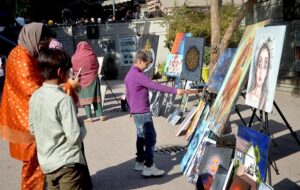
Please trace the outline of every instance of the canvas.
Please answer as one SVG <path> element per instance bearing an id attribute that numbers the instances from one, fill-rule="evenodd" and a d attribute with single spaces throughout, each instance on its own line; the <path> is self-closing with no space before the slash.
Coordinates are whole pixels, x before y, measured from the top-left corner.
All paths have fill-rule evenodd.
<path id="1" fill-rule="evenodd" d="M 194 155 L 189 163 L 187 168 L 184 173 L 188 178 L 188 182 L 196 184 L 197 183 L 199 176 L 199 172 L 200 164 L 202 163 L 202 159 L 207 148 L 207 147 L 216 146 L 216 141 L 212 139 L 211 134 L 212 134 L 210 130 L 207 128 L 206 127 L 204 137 L 201 141 L 199 146 L 196 151 Z"/>
<path id="2" fill-rule="evenodd" d="M 153 116 L 160 116 L 161 112 L 162 105 L 161 107 L 164 97 L 164 93 L 162 92 L 157 91 L 159 92 L 155 92 L 155 95 L 152 95 L 155 97 L 152 104 L 150 106 L 150 112 L 151 112 Z"/>
<path id="3" fill-rule="evenodd" d="M 173 46 L 170 53 L 173 54 L 178 54 L 183 55 L 184 49 L 185 39 L 192 36 L 191 33 L 177 33 L 174 41 Z"/>
<path id="4" fill-rule="evenodd" d="M 194 108 L 193 106 L 190 112 L 189 112 L 181 124 L 177 131 L 176 136 L 180 136 L 185 135 L 187 129 L 191 122 L 191 121 L 195 114 L 197 109 L 198 108 L 194 106 Z"/>
<path id="5" fill-rule="evenodd" d="M 156 59 L 158 46 L 159 36 L 155 35 L 145 35 L 141 37 L 140 37 L 138 41 L 138 49 L 143 49 L 148 51 L 151 52 L 152 57 L 153 61 L 150 64 L 144 71 L 145 74 L 151 79 L 153 78 L 154 70 L 156 63 Z"/>
<path id="6" fill-rule="evenodd" d="M 191 37 L 185 39 L 184 45 L 183 62 L 182 66 L 181 79 L 193 81 L 197 82 L 201 82 L 201 75 L 203 59 L 204 45 L 204 38 L 197 38 Z"/>
<path id="7" fill-rule="evenodd" d="M 192 120 L 190 125 L 189 126 L 185 135 L 185 136 L 188 141 L 193 134 L 196 129 L 202 114 L 205 108 L 206 104 L 206 102 L 202 99 L 201 99 L 197 107 L 197 109 L 195 115 Z"/>
<path id="8" fill-rule="evenodd" d="M 182 112 L 181 112 L 179 108 L 177 108 L 168 116 L 167 121 L 167 122 L 174 126 L 175 125 L 177 124 L 181 117 Z"/>
<path id="9" fill-rule="evenodd" d="M 268 26 L 270 27 L 262 28 L 258 29 L 255 37 L 254 44 L 254 49 L 252 57 L 246 96 L 246 104 L 252 107 L 262 110 L 266 112 L 271 113 L 275 94 L 275 91 L 281 58 L 282 50 L 285 34 L 286 26 Z"/>
<path id="10" fill-rule="evenodd" d="M 182 95 L 179 107 L 182 112 L 186 112 L 186 106 L 189 98 L 188 94 L 183 94 L 185 95 Z M 186 81 L 185 84 L 185 89 L 191 89 L 191 86 L 193 82 L 191 81 Z"/>
<path id="11" fill-rule="evenodd" d="M 167 117 L 173 112 L 173 103 L 176 95 L 174 94 L 168 94 L 165 102 L 165 105 L 163 113 L 164 116 Z"/>
<path id="12" fill-rule="evenodd" d="M 173 77 L 180 77 L 180 76 L 182 69 L 182 65 L 183 55 L 177 54 L 168 54 L 167 59 L 167 61 L 164 69 L 164 73 L 166 76 Z"/>
<path id="13" fill-rule="evenodd" d="M 217 172 L 219 165 L 221 165 L 226 169 L 228 170 L 231 163 L 231 159 L 233 150 L 230 148 L 225 148 L 210 146 L 205 150 L 204 155 L 201 162 L 199 172 L 201 174 L 205 174 L 207 173 L 213 176 L 215 176 Z"/>
<path id="14" fill-rule="evenodd" d="M 261 182 L 260 181 L 258 188 L 258 190 L 273 190 L 273 187 L 265 183 Z"/>
<path id="15" fill-rule="evenodd" d="M 210 146 L 205 149 L 205 150 L 203 154 L 203 157 L 200 164 L 199 171 L 199 178 L 202 180 L 197 182 L 197 185 L 201 185 L 199 184 L 202 183 L 205 189 L 211 189 L 212 183 L 213 185 L 214 178 L 218 170 L 219 166 L 221 166 L 228 170 L 230 166 L 232 154 L 233 150 L 229 148 L 223 148 L 211 146 Z"/>
<path id="16" fill-rule="evenodd" d="M 226 178 L 228 174 L 228 169 L 224 168 L 221 164 L 218 168 L 217 172 L 214 178 L 212 186 L 211 185 L 210 190 L 221 190 L 224 185 Z"/>
<path id="17" fill-rule="evenodd" d="M 251 184 L 250 184 L 238 176 L 236 175 L 234 175 L 233 178 L 232 182 L 230 186 L 229 190 L 250 190 L 251 188 Z"/>
<path id="18" fill-rule="evenodd" d="M 250 64 L 251 56 L 253 51 L 253 47 L 252 47 L 255 34 L 257 28 L 264 26 L 268 22 L 263 22 L 252 25 L 247 27 L 239 45 L 236 53 L 230 66 L 220 90 L 213 104 L 209 115 L 207 121 L 211 130 L 218 136 L 221 136 L 225 124 L 234 106 L 242 88 L 244 84 L 244 80 L 246 77 Z"/>
<path id="19" fill-rule="evenodd" d="M 228 71 L 230 65 L 235 54 L 236 50 L 236 48 L 227 48 L 229 49 L 225 49 L 223 53 L 219 56 L 218 61 L 213 70 L 209 78 L 209 80 L 207 84 L 207 90 L 210 92 L 217 94 L 219 91 L 226 75 Z"/>
<path id="20" fill-rule="evenodd" d="M 204 137 L 205 133 L 207 130 L 207 124 L 204 119 L 202 121 L 199 127 L 195 133 L 195 134 L 191 140 L 191 141 L 184 156 L 181 161 L 180 166 L 182 172 L 186 172 L 186 170 L 189 166 L 190 163 L 195 155 L 196 152 L 201 144 L 202 140 Z"/>
<path id="21" fill-rule="evenodd" d="M 248 182 L 254 181 L 254 183 L 265 180 L 266 175 L 266 171 L 268 160 L 268 156 L 269 138 L 268 136 L 250 128 L 242 126 L 238 126 L 238 132 L 236 144 L 235 161 L 235 167 L 239 169 L 237 169 L 237 175 L 244 177 L 244 179 L 249 179 Z"/>

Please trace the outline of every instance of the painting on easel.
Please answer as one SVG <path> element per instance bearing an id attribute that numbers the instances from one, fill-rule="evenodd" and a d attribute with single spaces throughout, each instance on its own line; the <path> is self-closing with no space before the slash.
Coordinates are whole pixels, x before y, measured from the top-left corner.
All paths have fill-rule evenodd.
<path id="1" fill-rule="evenodd" d="M 164 69 L 164 73 L 166 76 L 173 77 L 179 77 L 181 73 L 182 69 L 182 64 L 183 56 L 179 54 L 170 54 L 167 56 L 167 60 L 166 65 Z"/>
<path id="2" fill-rule="evenodd" d="M 285 35 L 286 26 L 269 26 L 271 27 L 262 28 L 258 29 L 255 37 L 254 46 L 254 52 L 252 57 L 248 83 L 246 99 L 246 104 L 269 113 L 272 111 L 273 104 L 275 93 L 280 62 L 281 60 L 282 49 Z"/>
<path id="3" fill-rule="evenodd" d="M 249 69 L 252 54 L 253 50 L 253 43 L 255 35 L 257 28 L 262 27 L 269 22 L 265 22 L 257 23 L 258 24 L 248 26 L 239 45 L 236 53 L 219 92 L 216 99 L 211 108 L 211 111 L 208 117 L 207 122 L 209 123 L 209 127 L 217 136 L 221 136 L 225 124 L 234 106 L 242 88 L 244 84 L 244 79 L 245 79 Z"/>
<path id="4" fill-rule="evenodd" d="M 197 38 L 191 37 L 185 39 L 184 51 L 183 58 L 182 70 L 180 78 L 186 80 L 188 80 L 196 82 L 201 82 L 201 74 L 203 58 L 204 44 L 204 38 Z"/>
<path id="5" fill-rule="evenodd" d="M 226 75 L 228 70 L 236 51 L 236 48 L 227 48 L 229 49 L 225 49 L 225 51 L 219 56 L 217 64 L 216 64 L 212 73 L 207 84 L 207 90 L 210 92 L 217 94 L 219 91 Z"/>

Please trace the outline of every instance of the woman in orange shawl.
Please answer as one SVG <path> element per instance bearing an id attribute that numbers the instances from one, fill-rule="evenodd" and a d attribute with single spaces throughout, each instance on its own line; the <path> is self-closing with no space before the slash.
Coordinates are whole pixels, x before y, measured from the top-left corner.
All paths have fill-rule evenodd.
<path id="1" fill-rule="evenodd" d="M 21 190 L 40 190 L 44 189 L 44 176 L 40 168 L 37 159 L 35 139 L 29 134 L 28 115 L 28 102 L 33 92 L 42 85 L 43 78 L 38 73 L 36 63 L 36 58 L 41 48 L 48 47 L 52 34 L 50 30 L 41 23 L 32 23 L 24 26 L 19 35 L 18 44 L 9 54 L 6 64 L 6 76 L 0 110 L 0 137 L 1 137 L 9 141 L 10 155 L 14 158 L 23 161 Z"/>

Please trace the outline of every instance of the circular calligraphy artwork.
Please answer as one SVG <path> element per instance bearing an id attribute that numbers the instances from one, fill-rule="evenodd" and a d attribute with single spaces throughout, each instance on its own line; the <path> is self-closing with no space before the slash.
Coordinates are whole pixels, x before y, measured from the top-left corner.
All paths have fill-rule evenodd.
<path id="1" fill-rule="evenodd" d="M 187 51 L 186 56 L 186 62 L 185 60 L 187 68 L 189 71 L 193 71 L 197 68 L 199 61 L 199 53 L 197 48 L 196 47 L 192 47 Z"/>

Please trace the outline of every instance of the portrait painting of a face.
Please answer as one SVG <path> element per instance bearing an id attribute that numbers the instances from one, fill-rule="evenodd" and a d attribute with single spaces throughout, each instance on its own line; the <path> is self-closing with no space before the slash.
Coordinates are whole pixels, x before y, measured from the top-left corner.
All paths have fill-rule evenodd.
<path id="1" fill-rule="evenodd" d="M 246 100 L 246 104 L 269 113 L 272 111 L 273 104 L 277 80 L 283 45 L 285 33 L 285 26 L 271 26 L 264 28 L 258 29 L 255 37 L 254 44 L 254 49 L 252 57 L 248 83 L 247 90 Z"/>

